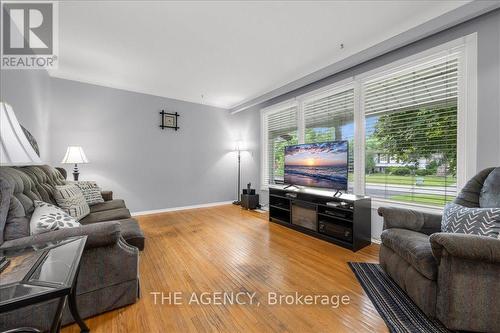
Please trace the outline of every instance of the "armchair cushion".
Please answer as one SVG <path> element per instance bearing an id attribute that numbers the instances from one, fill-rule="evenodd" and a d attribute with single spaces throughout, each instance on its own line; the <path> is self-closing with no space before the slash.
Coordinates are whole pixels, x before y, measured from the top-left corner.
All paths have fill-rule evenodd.
<path id="1" fill-rule="evenodd" d="M 378 214 L 384 218 L 384 229 L 397 228 L 411 230 L 423 233 L 429 235 L 435 232 L 441 231 L 441 224 L 442 216 L 438 214 L 427 213 L 413 210 L 391 207 L 380 207 L 378 210 Z"/>
<path id="2" fill-rule="evenodd" d="M 421 274 L 430 280 L 436 280 L 437 276 L 437 263 L 433 255 L 428 236 L 422 233 L 410 230 L 393 228 L 382 231 L 381 238 L 383 245 L 389 248 L 396 253 Z"/>
<path id="3" fill-rule="evenodd" d="M 497 167 L 490 173 L 485 180 L 482 188 L 480 193 L 479 200 L 480 207 L 487 208 L 500 208 L 500 167 Z"/>
<path id="4" fill-rule="evenodd" d="M 495 168 L 488 168 L 481 171 L 467 182 L 455 199 L 454 203 L 467 207 L 481 207 L 480 202 L 480 193 L 486 179 L 489 175 Z"/>
<path id="5" fill-rule="evenodd" d="M 12 240 L 6 241 L 0 246 L 2 248 L 18 247 L 27 246 L 38 243 L 45 243 L 45 242 L 62 240 L 68 237 L 72 237 L 86 235 L 88 236 L 86 244 L 86 248 L 92 248 L 115 244 L 118 242 L 121 234 L 120 223 L 116 222 L 104 222 L 102 223 L 88 225 L 72 228 L 68 228 L 20 238 Z"/>
<path id="6" fill-rule="evenodd" d="M 430 240 L 433 254 L 439 263 L 443 255 L 447 254 L 451 256 L 474 261 L 480 261 L 492 263 L 500 263 L 500 240 L 488 237 L 474 235 L 470 235 L 454 233 L 436 233 L 430 236 Z"/>

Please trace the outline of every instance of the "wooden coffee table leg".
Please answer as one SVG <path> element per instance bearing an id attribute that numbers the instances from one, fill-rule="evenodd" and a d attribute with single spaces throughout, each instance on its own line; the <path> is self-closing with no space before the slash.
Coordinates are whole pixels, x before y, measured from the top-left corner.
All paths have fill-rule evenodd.
<path id="1" fill-rule="evenodd" d="M 74 280 L 73 286 L 69 295 L 69 308 L 72 315 L 75 320 L 79 326 L 82 333 L 86 333 L 91 331 L 90 330 L 80 316 L 78 310 L 76 300 L 76 287 L 79 271 L 79 266 L 76 274 L 77 274 Z"/>

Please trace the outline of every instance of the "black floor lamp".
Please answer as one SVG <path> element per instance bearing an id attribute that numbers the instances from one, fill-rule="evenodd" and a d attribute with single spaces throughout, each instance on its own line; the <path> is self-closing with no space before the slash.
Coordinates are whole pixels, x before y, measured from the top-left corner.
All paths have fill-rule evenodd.
<path id="1" fill-rule="evenodd" d="M 241 152 L 246 150 L 243 149 L 243 144 L 241 141 L 237 141 L 235 145 L 234 151 L 238 152 L 237 153 L 238 164 L 237 185 L 237 200 L 232 203 L 239 206 L 241 203 L 240 194 L 241 196 Z"/>

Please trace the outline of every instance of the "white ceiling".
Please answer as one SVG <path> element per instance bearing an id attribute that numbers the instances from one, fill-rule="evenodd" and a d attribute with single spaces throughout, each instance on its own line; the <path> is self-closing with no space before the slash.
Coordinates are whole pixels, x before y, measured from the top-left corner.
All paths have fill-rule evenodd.
<path id="1" fill-rule="evenodd" d="M 50 72 L 52 76 L 205 104 L 229 108 L 293 81 L 465 4 L 470 1 L 392 1 L 298 1 L 279 2 L 253 1 L 243 2 L 215 1 L 184 2 L 160 1 L 90 1 L 61 2 L 59 7 L 60 41 L 59 69 Z"/>

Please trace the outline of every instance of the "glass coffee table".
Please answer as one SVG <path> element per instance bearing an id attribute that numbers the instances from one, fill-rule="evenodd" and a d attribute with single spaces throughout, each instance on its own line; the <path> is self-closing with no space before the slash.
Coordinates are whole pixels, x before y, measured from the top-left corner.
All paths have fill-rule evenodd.
<path id="1" fill-rule="evenodd" d="M 83 333 L 90 331 L 79 315 L 76 304 L 76 284 L 80 265 L 80 261 L 87 238 L 87 236 L 79 236 L 53 242 L 35 244 L 28 247 L 11 248 L 0 250 L 0 256 L 4 256 L 10 261 L 0 274 L 0 314 L 27 306 L 55 299 L 59 300 L 56 312 L 52 321 L 50 332 L 60 332 L 63 309 L 67 301 L 72 315 Z M 35 328 L 22 327 L 9 330 L 4 332 L 42 332 Z"/>

